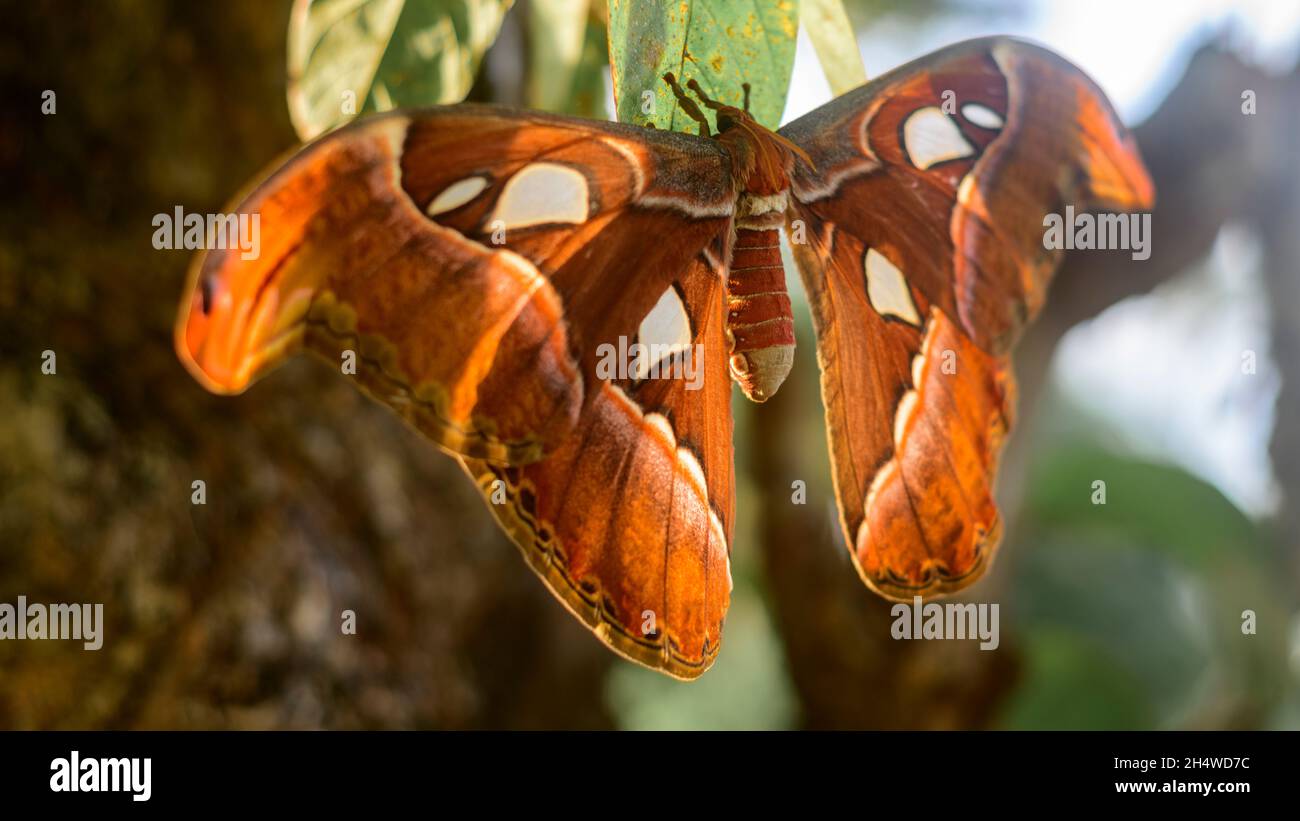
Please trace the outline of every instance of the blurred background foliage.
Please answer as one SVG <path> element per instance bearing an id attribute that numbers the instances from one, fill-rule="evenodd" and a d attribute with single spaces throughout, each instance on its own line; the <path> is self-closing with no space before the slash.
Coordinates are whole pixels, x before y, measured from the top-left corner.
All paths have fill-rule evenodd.
<path id="1" fill-rule="evenodd" d="M 1006 456 L 999 497 L 1011 523 L 998 563 L 963 599 L 1002 604 L 1000 649 L 982 653 L 973 642 L 904 642 L 889 638 L 889 605 L 866 590 L 851 569 L 834 516 L 810 322 L 798 306 L 799 362 L 780 395 L 758 408 L 737 397 L 738 516 L 725 647 L 712 671 L 687 685 L 617 660 L 560 608 L 518 558 L 456 465 L 318 363 L 300 359 L 235 400 L 207 395 L 185 375 L 171 350 L 170 332 L 188 253 L 151 249 L 153 213 L 219 210 L 242 184 L 288 148 L 349 116 L 339 97 L 356 87 L 356 112 L 466 98 L 601 117 L 613 116 L 606 3 L 581 0 L 327 0 L 315 3 L 134 1 L 73 7 L 34 1 L 9 10 L 0 70 L 13 113 L 0 138 L 5 193 L 0 222 L 0 600 L 105 602 L 106 645 L 92 654 L 69 642 L 0 642 L 0 727 L 875 728 L 1300 728 L 1300 237 L 1299 76 L 1292 61 L 1260 66 L 1247 40 L 1209 18 L 1163 56 L 1166 79 L 1142 112 L 1135 131 L 1159 189 L 1152 260 L 1138 265 L 1121 254 L 1072 255 L 1060 274 L 1044 315 L 1019 350 L 1020 423 Z M 955 38 L 999 29 L 1036 31 L 1068 55 L 1089 45 L 1035 2 L 852 0 L 844 5 L 871 74 Z M 827 82 L 808 53 L 827 54 L 815 36 L 748 79 L 786 102 L 783 121 L 825 100 Z M 1150 365 L 1180 348 L 1199 352 L 1182 382 Z M 1199 458 L 1210 445 L 1239 456 L 1235 475 Z M 724 27 L 717 47 L 739 55 L 753 44 Z M 356 610 L 358 635 L 340 636 L 338 613 Z M 208 505 L 189 505 L 193 479 L 208 482 Z M 1258 373 L 1239 371 L 1243 346 L 1258 350 Z M 1241 115 L 1242 89 L 1259 93 L 1259 114 Z M 58 376 L 40 375 L 41 351 L 57 352 Z M 807 481 L 808 505 L 789 504 L 793 480 Z M 1237 337 L 1214 324 L 1221 316 L 1245 317 Z M 40 113 L 43 90 L 57 91 L 57 114 Z M 663 61 L 614 49 L 633 68 Z M 1244 610 L 1256 613 L 1257 634 L 1242 634 Z M 1092 504 L 1095 481 L 1106 482 L 1106 505 Z M 770 3 L 788 21 L 796 4 Z"/>

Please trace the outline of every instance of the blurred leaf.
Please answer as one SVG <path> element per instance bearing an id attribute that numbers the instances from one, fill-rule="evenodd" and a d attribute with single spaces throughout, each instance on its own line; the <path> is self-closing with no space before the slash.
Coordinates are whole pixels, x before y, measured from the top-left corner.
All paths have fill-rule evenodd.
<path id="1" fill-rule="evenodd" d="M 461 101 L 471 88 L 482 55 L 496 38 L 503 18 L 514 0 L 296 0 L 289 26 L 287 94 L 291 118 L 300 138 L 307 140 L 346 122 L 359 113 Z"/>
<path id="2" fill-rule="evenodd" d="M 1130 730 L 1150 728 L 1152 720 L 1140 685 L 1091 640 L 1066 631 L 1043 629 L 1030 635 L 1027 642 L 1027 669 L 1022 683 L 1004 718 L 1003 725 L 1006 729 L 1027 730 L 1060 729 L 1097 729 Z"/>
<path id="3" fill-rule="evenodd" d="M 833 95 L 838 96 L 866 82 L 866 73 L 854 31 L 849 21 L 841 0 L 801 0 L 800 21 L 808 34 L 830 86 Z"/>
<path id="4" fill-rule="evenodd" d="M 684 87 L 688 79 L 696 79 L 711 99 L 739 107 L 743 104 L 743 82 L 752 83 L 751 112 L 762 125 L 776 129 L 784 109 L 793 63 L 798 20 L 796 0 L 754 0 L 744 3 L 713 3 L 702 0 L 609 0 L 610 57 L 618 121 L 694 133 L 698 126 L 679 109 L 674 96 L 662 78 L 665 72 L 673 72 Z M 705 110 L 712 130 L 716 121 L 711 111 Z"/>
<path id="5" fill-rule="evenodd" d="M 612 115 L 607 104 L 608 95 L 606 81 L 609 71 L 609 60 L 606 24 L 594 15 L 588 21 L 583 49 L 567 102 L 561 110 L 565 113 L 606 120 Z"/>
<path id="6" fill-rule="evenodd" d="M 1016 572 L 1018 630 L 1034 638 L 1045 630 L 1088 642 L 1125 681 L 1137 682 L 1145 700 L 1146 727 L 1266 726 L 1286 695 L 1286 593 L 1265 533 L 1215 487 L 1175 467 L 1121 457 L 1087 440 L 1095 431 L 1042 452 L 1033 470 L 1018 536 L 1021 546 Z M 1010 716 L 1020 715 L 1028 698 L 1059 704 L 1096 688 L 1094 671 L 1070 680 L 1064 674 L 1029 685 L 1010 702 Z M 1031 668 L 1043 662 L 1033 654 L 1060 652 L 1034 640 L 1026 657 Z M 1242 613 L 1249 609 L 1257 614 L 1258 634 L 1242 635 Z M 1092 504 L 1093 481 L 1106 481 L 1106 504 Z M 1097 728 L 1114 724 L 1069 725 Z"/>
<path id="7" fill-rule="evenodd" d="M 602 119 L 607 119 L 605 81 L 608 55 L 605 25 L 593 11 L 592 0 L 532 0 L 529 5 L 529 56 L 528 101 L 531 108 Z"/>
<path id="8" fill-rule="evenodd" d="M 534 108 L 551 111 L 563 111 L 568 105 L 577 69 L 583 53 L 588 22 L 589 0 L 531 0 L 528 6 L 529 73 L 527 90 L 529 105 Z"/>
<path id="9" fill-rule="evenodd" d="M 1123 531 L 1131 538 L 1170 552 L 1186 563 L 1203 569 L 1226 551 L 1237 557 L 1261 561 L 1264 541 L 1253 522 L 1212 485 L 1176 467 L 1125 459 L 1085 443 L 1075 443 L 1047 451 L 1035 467 L 1026 508 L 1035 527 L 1054 531 L 1066 527 Z M 1105 481 L 1106 504 L 1092 504 L 1093 482 Z"/>
<path id="10" fill-rule="evenodd" d="M 723 646 L 712 669 L 693 682 L 680 682 L 633 664 L 618 664 L 610 670 L 605 695 L 620 727 L 624 729 L 693 730 L 787 729 L 793 726 L 797 709 L 792 686 L 786 674 L 781 644 L 764 606 L 759 592 L 750 580 L 738 576 L 727 618 Z"/>
<path id="11" fill-rule="evenodd" d="M 1205 586 L 1184 568 L 1150 547 L 1125 542 L 1123 533 L 1111 534 L 1106 550 L 1097 550 L 1092 540 L 1066 539 L 1036 546 L 1023 560 L 1016 579 L 1018 621 L 1031 632 L 1047 628 L 1089 641 L 1140 688 L 1152 726 L 1178 726 L 1194 705 L 1213 658 Z M 1073 693 L 1083 689 L 1077 681 L 1068 687 Z"/>

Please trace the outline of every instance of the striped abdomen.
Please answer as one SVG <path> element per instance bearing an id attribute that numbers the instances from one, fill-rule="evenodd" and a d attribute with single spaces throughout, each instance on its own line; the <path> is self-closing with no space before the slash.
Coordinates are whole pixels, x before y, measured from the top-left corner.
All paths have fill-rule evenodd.
<path id="1" fill-rule="evenodd" d="M 761 228 L 738 228 L 731 261 L 728 288 L 728 332 L 732 342 L 730 373 L 750 400 L 761 402 L 773 396 L 791 369 L 795 342 L 793 321 L 779 244 L 779 229 L 774 226 Z"/>

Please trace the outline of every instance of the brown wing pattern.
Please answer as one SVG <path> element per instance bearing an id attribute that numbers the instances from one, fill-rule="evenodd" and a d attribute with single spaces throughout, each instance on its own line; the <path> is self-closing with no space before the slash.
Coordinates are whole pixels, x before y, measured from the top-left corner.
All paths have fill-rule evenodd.
<path id="1" fill-rule="evenodd" d="M 808 288 L 815 326 L 834 483 L 847 540 L 861 576 L 872 589 L 893 599 L 952 592 L 970 583 L 983 571 L 1002 528 L 992 494 L 992 480 L 1001 443 L 1011 425 L 1014 408 L 1014 382 L 1007 358 L 986 353 L 973 344 L 943 311 L 916 296 L 917 325 L 875 311 L 861 283 L 867 248 L 852 235 L 833 233 L 828 227 L 826 240 L 795 247 L 795 258 L 806 279 L 818 278 L 818 287 Z"/>
<path id="2" fill-rule="evenodd" d="M 1014 385 L 1007 354 L 1026 323 L 1039 310 L 1060 253 L 1043 249 L 1043 217 L 1066 207 L 1149 208 L 1154 193 L 1135 147 L 1101 92 L 1077 68 L 1038 46 L 994 37 L 956 45 L 904 66 L 786 126 L 780 132 L 806 150 L 817 167 L 796 166 L 788 230 L 809 240 L 794 251 L 813 308 L 836 489 L 846 538 L 865 582 L 894 599 L 955 591 L 974 581 L 987 566 L 1002 530 L 991 490 L 1000 445 L 1011 425 Z"/>
<path id="3" fill-rule="evenodd" d="M 624 379 L 600 382 L 575 431 L 550 458 L 522 467 L 492 465 L 481 460 L 463 459 L 503 526 L 517 541 L 527 561 L 576 616 L 623 656 L 682 678 L 695 678 L 710 665 L 718 651 L 731 588 L 729 549 L 734 513 L 732 426 L 725 332 L 725 276 L 700 255 L 674 284 L 690 317 L 691 335 L 701 379 Z"/>
<path id="4" fill-rule="evenodd" d="M 369 118 L 310 144 L 239 201 L 234 211 L 259 215 L 263 240 L 260 257 L 244 260 L 238 250 L 212 250 L 196 257 L 176 333 L 177 352 L 196 378 L 214 392 L 238 392 L 301 346 L 335 363 L 350 349 L 360 358 L 353 379 L 434 441 L 458 456 L 487 493 L 490 507 L 532 565 L 570 609 L 621 654 L 681 677 L 695 677 L 713 661 L 730 595 L 729 550 L 734 502 L 724 288 L 735 196 L 725 155 L 706 139 L 611 124 L 468 105 Z M 696 382 L 639 372 L 606 378 L 596 369 L 601 350 L 641 341 L 702 345 L 691 365 L 712 371 Z M 661 371 L 671 377 L 687 355 L 671 345 Z M 667 304 L 667 321 L 646 316 Z"/>
<path id="5" fill-rule="evenodd" d="M 376 116 L 325 136 L 280 167 L 231 210 L 259 215 L 263 243 L 257 259 L 243 259 L 239 250 L 212 250 L 196 257 L 176 333 L 179 356 L 205 387 L 220 392 L 239 392 L 303 344 L 337 364 L 343 351 L 354 350 L 364 363 L 355 374 L 360 385 L 399 412 L 433 440 L 454 453 L 514 464 L 531 462 L 554 450 L 573 429 L 584 403 L 583 371 L 598 344 L 630 333 L 666 286 L 729 221 L 733 201 L 725 157 L 706 140 L 572 118 L 515 113 L 484 106 L 452 106 L 419 113 Z M 665 233 L 675 237 L 672 243 L 646 242 Z"/>

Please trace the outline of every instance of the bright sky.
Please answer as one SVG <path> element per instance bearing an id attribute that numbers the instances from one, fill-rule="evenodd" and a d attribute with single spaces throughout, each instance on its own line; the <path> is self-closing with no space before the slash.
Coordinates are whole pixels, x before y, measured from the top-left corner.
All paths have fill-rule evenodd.
<path id="1" fill-rule="evenodd" d="M 1212 482 L 1249 513 L 1266 514 L 1280 501 L 1267 454 L 1278 376 L 1268 357 L 1268 338 L 1257 253 L 1249 232 L 1237 228 L 1222 235 L 1207 266 L 1149 295 L 1128 299 L 1066 336 L 1054 364 L 1054 378 L 1075 400 L 1119 431 L 1125 446 L 1153 459 L 1176 463 Z M 1196 44 L 1217 33 L 1228 33 L 1245 54 L 1268 69 L 1286 70 L 1294 63 L 1300 40 L 1300 0 L 1041 0 L 1022 3 L 972 2 L 979 12 L 917 28 L 886 21 L 864 32 L 859 42 L 870 77 L 952 42 L 990 34 L 1012 34 L 1041 42 L 1082 67 L 1106 91 L 1128 123 L 1137 122 L 1151 112 L 1179 78 Z M 829 88 L 809 42 L 801 31 L 786 117 L 789 121 L 830 99 Z M 1257 374 L 1242 374 L 1242 356 L 1247 349 L 1257 352 Z"/>
<path id="2" fill-rule="evenodd" d="M 1292 64 L 1300 38 L 1300 0 L 1019 0 L 966 0 L 972 11 L 919 28 L 886 20 L 862 33 L 859 42 L 870 78 L 917 57 L 957 41 L 994 34 L 1008 34 L 1036 40 L 1081 66 L 1109 95 L 1125 118 L 1136 122 L 1150 112 L 1179 77 L 1192 49 L 1204 34 L 1222 30 L 1241 34 L 1250 53 L 1264 64 L 1281 69 Z M 830 91 L 808 40 L 802 30 L 785 118 L 789 121 L 830 99 Z"/>

